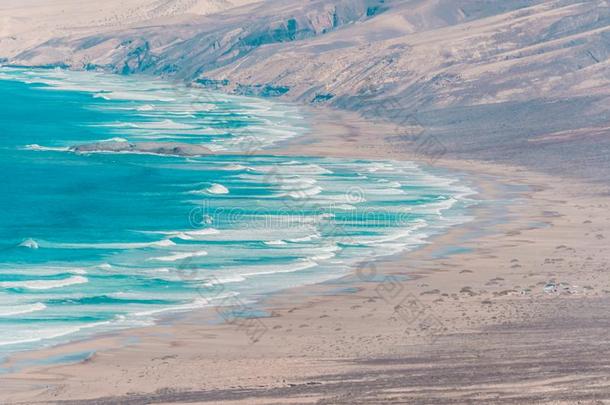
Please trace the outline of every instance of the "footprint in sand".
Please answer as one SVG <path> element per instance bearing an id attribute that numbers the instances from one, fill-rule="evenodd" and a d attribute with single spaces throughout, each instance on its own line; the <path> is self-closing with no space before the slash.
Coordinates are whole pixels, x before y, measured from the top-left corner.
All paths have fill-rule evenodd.
<path id="1" fill-rule="evenodd" d="M 472 290 L 472 287 L 468 286 L 464 286 L 460 291 L 460 293 L 464 294 L 468 294 L 470 296 L 474 296 L 478 295 Z"/>
<path id="2" fill-rule="evenodd" d="M 436 289 L 428 291 L 426 291 L 419 294 L 421 295 L 432 295 L 439 294 L 440 292 L 440 290 Z"/>

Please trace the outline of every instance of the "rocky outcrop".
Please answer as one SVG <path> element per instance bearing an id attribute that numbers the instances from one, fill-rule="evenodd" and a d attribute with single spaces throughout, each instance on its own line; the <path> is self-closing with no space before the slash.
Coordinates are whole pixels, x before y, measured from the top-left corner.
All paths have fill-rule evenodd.
<path id="1" fill-rule="evenodd" d="M 213 153 L 208 148 L 198 145 L 181 143 L 165 142 L 141 142 L 137 143 L 108 141 L 74 146 L 70 150 L 76 153 L 139 153 L 163 155 L 182 156 L 201 156 Z"/>

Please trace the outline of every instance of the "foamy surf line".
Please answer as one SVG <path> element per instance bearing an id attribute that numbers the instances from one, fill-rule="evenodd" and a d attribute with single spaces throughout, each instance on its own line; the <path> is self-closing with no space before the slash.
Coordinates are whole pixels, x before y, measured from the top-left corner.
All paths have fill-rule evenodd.
<path id="1" fill-rule="evenodd" d="M 303 133 L 307 130 L 304 119 L 296 106 L 247 97 L 212 93 L 203 89 L 185 87 L 160 80 L 135 76 L 126 78 L 104 73 L 63 71 L 58 69 L 32 69 L 28 71 L 7 67 L 0 67 L 0 79 L 17 81 L 38 86 L 45 91 L 82 92 L 89 94 L 92 100 L 88 108 L 102 113 L 121 112 L 124 120 L 119 121 L 90 124 L 90 129 L 105 128 L 110 138 L 122 138 L 130 142 L 145 142 L 151 140 L 177 141 L 200 145 L 216 151 L 248 152 L 254 149 L 262 149 Z M 65 145 L 43 145 L 33 143 L 25 146 L 34 151 L 70 151 Z M 232 121 L 240 123 L 219 131 L 222 124 Z"/>
<path id="2" fill-rule="evenodd" d="M 44 304 L 39 302 L 38 303 L 25 305 L 19 305 L 10 307 L 6 306 L 0 306 L 0 317 L 6 317 L 25 314 L 43 310 L 48 307 Z"/>
<path id="3" fill-rule="evenodd" d="M 44 290 L 60 288 L 70 286 L 77 284 L 83 284 L 88 282 L 88 278 L 81 276 L 74 276 L 66 279 L 40 280 L 17 281 L 9 282 L 0 282 L 0 287 L 6 289 L 16 288 L 34 290 Z"/>
<path id="4" fill-rule="evenodd" d="M 52 71 L 23 76 L 46 86 L 34 89 L 32 99 L 44 101 L 51 94 L 82 107 L 86 122 L 75 122 L 77 128 L 84 126 L 95 132 L 83 139 L 63 139 L 64 133 L 45 134 L 45 138 L 11 135 L 5 141 L 20 139 L 21 144 L 10 143 L 23 168 L 35 161 L 37 176 L 29 176 L 29 188 L 44 192 L 20 196 L 29 202 L 0 217 L 0 225 L 16 229 L 10 239 L 0 241 L 6 248 L 6 262 L 0 264 L 0 318 L 8 327 L 0 331 L 2 350 L 23 350 L 55 344 L 105 331 L 154 324 L 161 316 L 221 304 L 225 301 L 211 294 L 215 285 L 248 306 L 257 298 L 285 288 L 315 283 L 343 276 L 360 263 L 421 246 L 430 237 L 468 220 L 470 188 L 451 176 L 436 174 L 410 162 L 248 155 L 249 149 L 239 149 L 249 142 L 243 128 L 265 133 L 261 147 L 303 131 L 298 113 L 264 100 L 225 97 L 192 102 L 162 83 L 141 83 L 135 77 L 123 82 L 123 78 Z M 219 151 L 234 150 L 235 154 L 198 156 L 116 155 L 65 154 L 70 145 L 107 142 L 122 146 L 150 136 L 169 137 Z M 28 322 L 34 332 L 26 332 L 18 322 Z M 23 218 L 24 225 L 6 222 L 11 218 Z M 17 180 L 12 195 L 25 190 Z M 6 173 L 9 180 L 19 174 Z M 80 115 L 69 114 L 66 121 Z M 37 206 L 36 216 L 29 210 Z"/>
<path id="5" fill-rule="evenodd" d="M 403 226 L 375 237 L 366 234 L 351 236 L 348 240 L 340 238 L 328 245 L 329 236 L 316 227 L 324 221 L 332 221 L 338 216 L 349 223 L 365 221 L 363 215 L 353 211 L 364 206 L 395 199 L 401 211 L 405 208 L 400 203 L 403 193 L 383 193 L 370 186 L 382 183 L 388 184 L 388 190 L 400 189 L 404 183 L 392 179 L 392 175 L 402 177 L 409 172 L 416 179 L 408 185 L 420 184 L 429 188 L 444 186 L 455 183 L 425 173 L 416 167 L 397 164 L 392 172 L 388 164 L 384 164 L 383 178 L 366 179 L 357 174 L 373 167 L 372 173 L 378 173 L 378 163 L 348 163 L 323 160 L 317 163 L 294 160 L 277 165 L 286 173 L 291 173 L 288 177 L 268 177 L 270 168 L 263 157 L 261 165 L 251 164 L 254 175 L 248 175 L 247 183 L 267 182 L 270 190 L 283 190 L 285 193 L 272 193 L 274 200 L 299 201 L 284 191 L 308 190 L 313 184 L 320 189 L 307 195 L 307 204 L 323 201 L 342 201 L 340 190 L 345 190 L 345 178 L 341 175 L 335 180 L 332 176 L 346 171 L 355 173 L 354 178 L 360 185 L 363 180 L 370 180 L 370 185 L 360 187 L 369 198 L 350 198 L 350 211 L 339 207 L 337 212 L 317 212 L 309 214 L 306 220 L 301 217 L 297 218 L 298 229 L 287 230 L 283 228 L 271 229 L 268 223 L 263 230 L 248 226 L 242 229 L 218 229 L 207 226 L 200 229 L 193 229 L 135 231 L 142 234 L 163 235 L 162 239 L 146 242 L 83 243 L 53 242 L 31 238 L 21 244 L 42 249 L 111 250 L 131 253 L 142 250 L 147 262 L 162 262 L 170 265 L 192 259 L 197 263 L 208 264 L 208 254 L 211 262 L 218 261 L 220 269 L 233 269 L 222 263 L 224 258 L 218 247 L 209 246 L 205 249 L 191 249 L 201 243 L 237 243 L 226 249 L 233 256 L 241 256 L 238 246 L 245 241 L 259 241 L 271 250 L 257 250 L 261 255 L 282 253 L 291 257 L 301 255 L 301 259 L 288 261 L 284 264 L 237 266 L 228 274 L 214 270 L 195 270 L 189 267 L 188 283 L 198 282 L 200 286 L 222 284 L 240 286 L 246 285 L 252 280 L 266 280 L 311 271 L 320 266 L 329 266 L 330 261 L 343 263 L 335 268 L 335 277 L 346 273 L 357 260 L 374 258 L 395 253 L 423 243 L 429 233 L 423 231 L 430 226 L 430 219 L 412 219 L 408 227 Z M 11 289 L 61 289 L 90 281 L 85 276 L 76 276 L 58 280 L 35 280 L 0 283 L 0 287 Z M 443 221 L 443 213 L 459 203 L 468 190 L 460 186 L 451 191 L 458 197 L 433 198 L 428 203 L 410 208 Z M 154 317 L 158 315 L 208 306 L 207 299 L 196 298 L 192 301 L 166 307 L 140 310 L 120 320 L 126 326 L 133 317 Z M 140 268 L 137 274 L 166 282 L 182 281 L 175 274 L 177 268 Z M 110 273 L 130 274 L 130 268 L 105 264 L 98 267 Z M 345 255 L 350 246 L 369 249 L 370 254 L 364 257 Z M 46 304 L 40 303 L 45 306 L 23 307 L 23 313 L 50 310 Z M 206 194 L 216 194 L 208 190 L 215 185 L 220 194 L 229 189 L 218 183 L 210 183 Z M 267 291 L 281 289 L 282 281 L 278 279 Z M 20 310 L 6 312 L 0 316 L 16 316 Z M 110 320 L 95 327 L 113 325 L 117 322 Z M 260 213 L 251 213 L 251 219 L 261 219 Z M 239 177 L 241 173 L 230 171 L 228 176 Z M 320 280 L 319 276 L 310 278 L 310 283 Z M 273 218 L 287 218 L 283 215 L 272 214 Z M 160 272 L 172 277 L 161 276 Z M 202 162 L 194 160 L 195 165 Z"/>

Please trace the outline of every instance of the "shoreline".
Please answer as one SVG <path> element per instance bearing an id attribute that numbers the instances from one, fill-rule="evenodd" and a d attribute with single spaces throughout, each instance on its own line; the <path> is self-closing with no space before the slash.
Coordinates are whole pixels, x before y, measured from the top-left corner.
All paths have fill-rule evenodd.
<path id="1" fill-rule="evenodd" d="M 211 305 L 200 308 L 175 312 L 167 311 L 167 314 L 159 316 L 153 325 L 145 326 L 137 326 L 109 331 L 101 331 L 88 336 L 75 337 L 74 340 L 58 342 L 45 347 L 8 352 L 0 361 L 15 358 L 20 360 L 7 362 L 9 367 L 0 367 L 0 378 L 25 371 L 42 367 L 52 363 L 54 367 L 73 364 L 75 357 L 80 362 L 86 362 L 98 349 L 91 347 L 97 345 L 97 341 L 128 339 L 129 332 L 135 330 L 142 330 L 146 331 L 157 326 L 178 325 L 186 320 L 211 323 L 228 323 L 224 320 L 208 316 L 198 316 L 201 312 L 214 313 L 218 307 Z M 248 302 L 248 307 L 264 314 L 268 308 L 267 301 L 273 301 L 274 297 L 285 295 L 287 291 L 300 290 L 304 291 L 310 288 L 320 287 L 325 288 L 329 285 L 355 284 L 348 280 L 353 277 L 357 267 L 352 267 L 347 274 L 338 275 L 330 279 L 275 290 Z M 389 262 L 399 261 L 402 257 L 425 247 L 436 239 L 460 227 L 462 223 L 443 225 L 443 230 L 439 233 L 423 236 L 423 242 L 412 248 L 396 253 L 388 254 L 362 261 L 366 263 Z M 473 194 L 478 200 L 479 190 L 473 187 L 474 180 L 464 173 L 451 173 L 446 169 L 438 170 L 434 167 L 421 165 L 426 173 L 437 174 L 441 176 L 452 176 L 453 181 L 459 179 L 466 188 L 472 188 Z M 290 153 L 286 148 L 266 149 L 245 156 L 285 156 L 289 155 L 319 158 L 336 158 L 331 155 Z M 307 137 L 307 133 L 299 137 L 281 141 L 281 143 L 291 143 Z M 187 158 L 191 155 L 172 155 L 164 153 L 160 156 L 179 157 Z M 85 346 L 87 349 L 76 352 L 70 348 Z M 167 144 L 151 142 L 150 145 L 158 144 L 162 147 Z M 477 208 L 468 207 L 466 213 Z M 219 155 L 232 155 L 228 152 Z M 465 176 L 468 180 L 463 182 Z M 248 313 L 244 318 L 249 318 Z M 97 153 L 96 150 L 89 153 Z M 466 223 L 471 221 L 467 218 Z M 49 354 L 58 352 L 60 354 Z"/>
<path id="2" fill-rule="evenodd" d="M 526 332 L 511 342 L 558 333 L 553 323 L 558 301 L 570 320 L 576 309 L 589 306 L 593 315 L 609 305 L 610 285 L 603 275 L 566 263 L 574 248 L 581 262 L 604 267 L 607 254 L 603 250 L 603 231 L 610 228 L 610 219 L 604 217 L 606 198 L 578 193 L 581 187 L 521 169 L 439 159 L 437 167 L 475 173 L 490 201 L 510 197 L 511 204 L 506 207 L 506 222 L 498 223 L 494 206 L 474 207 L 480 211 L 473 221 L 453 228 L 414 251 L 374 262 L 374 269 L 360 269 L 360 275 L 374 273 L 376 277 L 357 277 L 358 270 L 338 280 L 280 291 L 258 304 L 270 314 L 262 319 L 268 332 L 255 344 L 249 344 L 247 335 L 234 325 L 218 323 L 211 311 L 181 315 L 177 321 L 61 346 L 77 353 L 92 345 L 98 351 L 84 362 L 60 366 L 34 367 L 12 375 L 0 375 L 7 400 L 28 402 L 106 398 L 99 403 L 118 401 L 127 403 L 226 400 L 232 403 L 270 403 L 291 398 L 296 404 L 326 399 L 338 403 L 363 398 L 372 403 L 396 396 L 423 403 L 441 403 L 479 392 L 505 392 L 518 400 L 533 399 L 542 392 L 553 397 L 577 394 L 562 369 L 520 380 L 510 373 L 488 368 L 497 363 L 482 360 L 494 358 L 494 336 L 506 337 L 506 324 Z M 390 150 L 376 139 L 379 132 L 389 130 L 382 125 L 346 119 L 343 113 L 333 112 L 312 129 L 312 143 L 287 145 L 284 154 L 319 154 L 324 150 L 331 156 L 367 157 L 404 155 L 404 151 Z M 575 293 L 545 293 L 542 287 L 552 279 L 570 284 Z M 600 360 L 596 359 L 584 373 L 589 373 L 589 386 L 599 382 Z M 595 278 L 597 285 L 581 286 L 579 272 Z M 379 293 L 399 287 L 399 302 Z M 472 374 L 467 385 L 460 379 L 464 369 L 473 366 Z M 415 297 L 415 307 L 404 309 L 404 297 Z M 539 352 L 532 367 L 547 367 Z M 433 319 L 421 325 L 413 312 Z M 548 383 L 558 379 L 560 388 L 548 390 Z M 404 160 L 425 160 L 425 156 L 404 156 Z M 500 380 L 485 381 L 484 370 Z M 432 376 L 438 377 L 440 386 L 433 389 Z M 565 356 L 582 355 L 582 350 L 573 350 Z M 393 376 L 388 384 L 379 383 L 387 375 Z M 349 397 L 352 389 L 365 397 Z M 109 381 L 103 388 L 98 385 L 101 378 Z M 423 377 L 413 378 L 414 367 Z M 560 266 L 548 272 L 544 265 Z M 576 344 L 563 338 L 558 344 Z M 507 189 L 496 187 L 501 180 Z M 542 322 L 546 329 L 535 329 Z M 577 208 L 587 206 L 589 213 Z M 481 236 L 481 227 L 489 233 Z M 537 339 L 534 346 L 544 343 Z"/>

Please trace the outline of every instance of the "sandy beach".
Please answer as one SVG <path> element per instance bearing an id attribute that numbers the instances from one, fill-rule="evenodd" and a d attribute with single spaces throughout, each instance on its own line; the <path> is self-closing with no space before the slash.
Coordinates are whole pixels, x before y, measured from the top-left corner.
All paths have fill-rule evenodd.
<path id="1" fill-rule="evenodd" d="M 350 275 L 335 281 L 283 291 L 260 301 L 261 317 L 224 324 L 221 310 L 201 311 L 165 321 L 154 327 L 138 329 L 62 346 L 50 350 L 16 355 L 8 364 L 19 367 L 18 372 L 1 376 L 5 403 L 76 403 L 93 400 L 97 403 L 431 403 L 602 403 L 610 399 L 608 375 L 607 337 L 610 284 L 607 274 L 608 201 L 595 187 L 562 180 L 523 169 L 439 159 L 433 166 L 461 172 L 476 186 L 480 203 L 473 211 L 473 222 L 454 228 L 418 250 L 360 266 Z M 384 126 L 332 115 L 320 120 L 308 141 L 286 146 L 285 153 L 344 155 L 369 157 L 397 155 L 390 144 L 369 143 Z M 33 360 L 93 352 L 86 360 L 69 365 L 27 366 Z M 407 157 L 424 162 L 422 156 Z"/>

